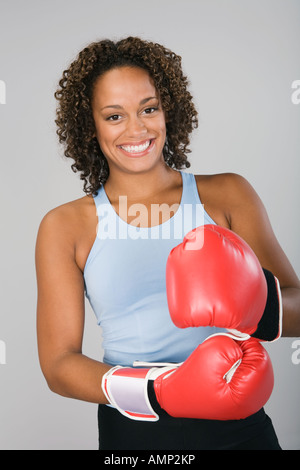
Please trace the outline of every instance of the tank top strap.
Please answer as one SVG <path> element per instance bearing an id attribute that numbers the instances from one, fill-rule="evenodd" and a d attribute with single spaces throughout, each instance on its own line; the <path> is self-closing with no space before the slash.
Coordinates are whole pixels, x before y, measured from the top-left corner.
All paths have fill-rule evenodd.
<path id="1" fill-rule="evenodd" d="M 196 225 L 209 224 L 216 224 L 215 222 L 209 215 L 206 211 L 203 204 L 202 204 L 198 190 L 197 184 L 195 176 L 191 173 L 181 172 L 182 176 L 183 184 L 183 189 L 181 205 L 185 207 L 193 206 L 193 211 L 196 211 L 198 215 L 196 220 L 203 221 L 199 224 L 198 222 Z M 199 214 L 201 215 L 199 219 Z"/>
<path id="2" fill-rule="evenodd" d="M 107 197 L 105 192 L 104 187 L 102 184 L 101 186 L 98 190 L 97 195 L 93 195 L 94 200 L 96 207 L 100 205 L 100 204 L 107 203 Z"/>
<path id="3" fill-rule="evenodd" d="M 195 177 L 192 173 L 188 173 L 181 171 L 183 186 L 182 198 L 181 203 L 184 204 L 201 204 L 196 182 Z"/>

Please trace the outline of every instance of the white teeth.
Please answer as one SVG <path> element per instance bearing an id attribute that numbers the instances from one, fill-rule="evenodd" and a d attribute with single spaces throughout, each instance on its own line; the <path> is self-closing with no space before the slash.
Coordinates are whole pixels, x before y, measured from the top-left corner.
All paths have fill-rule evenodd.
<path id="1" fill-rule="evenodd" d="M 150 145 L 151 141 L 150 140 L 139 146 L 122 146 L 120 147 L 126 151 L 126 152 L 133 153 L 139 153 L 145 151 Z"/>

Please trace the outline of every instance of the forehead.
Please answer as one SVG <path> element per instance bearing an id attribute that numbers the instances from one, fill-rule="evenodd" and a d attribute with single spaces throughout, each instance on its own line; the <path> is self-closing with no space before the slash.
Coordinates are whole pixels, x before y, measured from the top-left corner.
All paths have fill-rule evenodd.
<path id="1" fill-rule="evenodd" d="M 101 76 L 97 80 L 94 88 L 93 101 L 103 105 L 108 99 L 111 104 L 121 104 L 127 100 L 135 100 L 139 101 L 144 98 L 152 96 L 158 97 L 153 81 L 146 70 L 136 67 L 122 67 L 113 69 L 106 72 Z"/>

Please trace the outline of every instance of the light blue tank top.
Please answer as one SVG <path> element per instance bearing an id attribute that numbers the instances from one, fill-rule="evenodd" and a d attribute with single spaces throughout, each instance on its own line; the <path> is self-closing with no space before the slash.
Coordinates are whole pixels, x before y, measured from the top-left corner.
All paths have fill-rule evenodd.
<path id="1" fill-rule="evenodd" d="M 104 355 L 103 362 L 112 365 L 132 366 L 134 361 L 161 362 L 183 362 L 199 344 L 209 335 L 216 332 L 215 328 L 205 327 L 180 329 L 173 324 L 169 314 L 166 295 L 165 272 L 167 259 L 171 249 L 182 242 L 184 235 L 197 226 L 215 223 L 205 211 L 200 200 L 194 175 L 181 171 L 183 186 L 181 201 L 177 211 L 164 223 L 152 227 L 142 228 L 128 224 L 118 215 L 109 201 L 103 185 L 94 198 L 98 216 L 97 236 L 87 259 L 84 274 L 86 295 L 102 329 Z"/>

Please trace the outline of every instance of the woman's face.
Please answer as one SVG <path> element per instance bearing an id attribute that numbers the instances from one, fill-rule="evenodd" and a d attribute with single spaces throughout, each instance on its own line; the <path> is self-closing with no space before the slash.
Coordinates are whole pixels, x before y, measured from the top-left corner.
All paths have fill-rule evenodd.
<path id="1" fill-rule="evenodd" d="M 163 162 L 163 149 L 166 138 L 166 126 L 165 115 L 160 102 L 159 96 L 149 75 L 146 71 L 140 68 L 123 66 L 104 73 L 97 81 L 94 89 L 92 106 L 97 138 L 102 151 L 106 157 L 111 171 L 115 169 L 131 173 L 144 172 Z"/>

